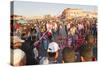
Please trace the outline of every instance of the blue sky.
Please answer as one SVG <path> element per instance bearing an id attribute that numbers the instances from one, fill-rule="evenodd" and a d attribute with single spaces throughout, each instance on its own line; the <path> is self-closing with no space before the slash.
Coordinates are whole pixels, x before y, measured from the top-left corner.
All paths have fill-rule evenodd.
<path id="1" fill-rule="evenodd" d="M 33 2 L 19 1 L 14 1 L 14 14 L 26 16 L 41 16 L 49 14 L 54 15 L 60 15 L 65 8 L 77 8 L 81 9 L 85 11 L 97 11 L 97 7 L 95 6 L 91 6 L 87 5 L 89 6 L 85 5 L 81 5 L 69 4 L 61 4 L 49 3 L 37 2 Z"/>

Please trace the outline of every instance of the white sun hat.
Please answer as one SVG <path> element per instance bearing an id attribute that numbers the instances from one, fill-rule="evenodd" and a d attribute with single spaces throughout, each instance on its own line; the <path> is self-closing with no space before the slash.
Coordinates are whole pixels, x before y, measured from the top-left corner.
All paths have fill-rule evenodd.
<path id="1" fill-rule="evenodd" d="M 13 36 L 13 43 L 22 42 L 24 42 L 24 40 L 23 40 L 17 36 Z"/>
<path id="2" fill-rule="evenodd" d="M 47 53 L 48 52 L 55 52 L 59 50 L 60 49 L 58 44 L 55 42 L 51 42 L 48 47 Z"/>

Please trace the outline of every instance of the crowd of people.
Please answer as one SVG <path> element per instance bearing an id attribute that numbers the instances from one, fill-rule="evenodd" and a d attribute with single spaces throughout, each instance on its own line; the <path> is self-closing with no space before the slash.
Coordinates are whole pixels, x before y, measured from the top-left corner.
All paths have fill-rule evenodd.
<path id="1" fill-rule="evenodd" d="M 14 24 L 12 21 L 11 28 L 11 65 L 17 66 L 24 65 L 31 65 L 48 64 L 62 63 L 79 62 L 92 61 L 96 61 L 97 59 L 97 19 L 95 18 L 89 18 L 77 17 L 79 18 L 75 18 L 68 20 L 59 20 L 61 21 L 55 20 L 51 20 L 47 21 L 43 19 L 44 20 L 38 21 L 38 20 L 33 23 L 34 24 L 27 22 L 27 24 L 20 24 L 17 22 Z"/>

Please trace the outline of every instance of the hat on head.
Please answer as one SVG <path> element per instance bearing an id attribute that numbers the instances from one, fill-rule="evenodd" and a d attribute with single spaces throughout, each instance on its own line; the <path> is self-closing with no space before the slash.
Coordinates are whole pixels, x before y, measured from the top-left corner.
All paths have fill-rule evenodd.
<path id="1" fill-rule="evenodd" d="M 48 47 L 47 53 L 48 52 L 55 52 L 59 50 L 60 49 L 57 43 L 55 42 L 51 42 Z"/>
<path id="2" fill-rule="evenodd" d="M 24 42 L 24 40 L 23 40 L 17 36 L 13 36 L 13 43 L 22 42 Z"/>

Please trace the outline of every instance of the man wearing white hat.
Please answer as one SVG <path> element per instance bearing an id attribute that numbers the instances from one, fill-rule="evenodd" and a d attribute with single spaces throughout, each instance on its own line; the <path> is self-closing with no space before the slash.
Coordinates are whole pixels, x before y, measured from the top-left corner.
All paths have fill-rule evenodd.
<path id="1" fill-rule="evenodd" d="M 26 56 L 25 52 L 20 49 L 21 46 L 24 41 L 24 40 L 21 39 L 17 36 L 13 36 L 11 42 L 12 40 L 12 44 L 11 45 L 13 49 L 11 49 L 11 64 L 14 66 L 18 66 L 27 64 L 26 63 Z"/>
<path id="2" fill-rule="evenodd" d="M 12 41 L 12 45 L 10 45 L 14 48 L 19 48 L 22 44 L 24 41 L 25 40 L 23 40 L 17 36 L 13 36 Z"/>
<path id="3" fill-rule="evenodd" d="M 47 57 L 43 57 L 40 61 L 40 64 L 50 64 L 57 63 L 58 56 L 59 54 L 58 50 L 60 49 L 57 43 L 55 42 L 51 42 L 48 47 L 47 53 Z"/>
<path id="4" fill-rule="evenodd" d="M 52 53 L 58 51 L 60 49 L 57 43 L 55 42 L 51 42 L 48 47 L 48 48 L 47 52 L 51 52 Z"/>

